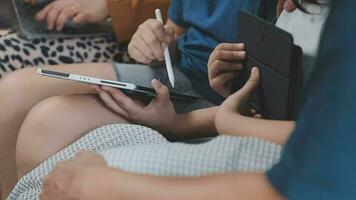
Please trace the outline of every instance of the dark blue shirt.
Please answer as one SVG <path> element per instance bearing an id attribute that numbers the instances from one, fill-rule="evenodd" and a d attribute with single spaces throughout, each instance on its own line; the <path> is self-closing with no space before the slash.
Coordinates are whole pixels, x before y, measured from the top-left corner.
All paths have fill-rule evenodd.
<path id="1" fill-rule="evenodd" d="M 326 26 L 325 33 L 322 43 L 318 63 L 309 88 L 307 90 L 307 96 L 295 131 L 286 145 L 281 161 L 267 173 L 269 180 L 276 189 L 289 199 L 318 200 L 326 200 L 330 199 L 355 200 L 356 196 L 356 21 L 356 0 L 334 0 L 334 4 Z"/>
<path id="2" fill-rule="evenodd" d="M 223 100 L 220 96 L 213 92 L 209 86 L 207 68 L 207 63 L 210 55 L 215 48 L 220 43 L 227 42 L 232 43 L 238 41 L 237 34 L 237 14 L 240 9 L 247 10 L 271 21 L 275 18 L 275 6 L 276 0 L 172 0 L 168 15 L 176 24 L 187 29 L 186 33 L 181 36 L 178 42 L 178 49 L 180 50 L 181 56 L 178 65 L 181 69 L 190 79 L 197 90 L 210 101 L 218 104 Z"/>

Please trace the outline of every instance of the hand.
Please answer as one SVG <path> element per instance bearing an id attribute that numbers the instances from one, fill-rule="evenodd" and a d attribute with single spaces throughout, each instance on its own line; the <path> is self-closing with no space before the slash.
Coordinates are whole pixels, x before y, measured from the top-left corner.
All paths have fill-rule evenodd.
<path id="1" fill-rule="evenodd" d="M 212 89 L 221 95 L 225 97 L 229 96 L 231 93 L 231 81 L 238 76 L 240 71 L 243 67 L 242 62 L 246 57 L 246 53 L 244 50 L 244 44 L 231 44 L 225 43 L 217 46 L 210 56 L 208 64 L 208 73 L 210 85 Z"/>
<path id="2" fill-rule="evenodd" d="M 174 40 L 174 31 L 172 27 L 165 25 L 154 19 L 150 19 L 145 22 L 141 24 L 136 32 L 133 36 L 131 42 L 129 43 L 128 50 L 130 57 L 141 63 L 145 63 L 146 64 L 150 63 L 155 60 L 163 61 L 164 57 L 164 51 Z"/>
<path id="3" fill-rule="evenodd" d="M 277 7 L 277 16 L 279 16 L 284 9 L 289 12 L 295 11 L 296 7 L 293 2 L 292 0 L 278 0 Z"/>
<path id="4" fill-rule="evenodd" d="M 54 170 L 54 171 L 47 176 L 44 181 L 43 190 L 41 194 L 41 199 L 46 200 L 58 200 L 73 199 L 77 200 L 92 199 L 99 199 L 104 198 L 107 192 L 109 185 L 105 185 L 106 182 L 105 177 L 105 173 L 109 168 L 106 163 L 104 159 L 100 156 L 95 154 L 84 152 L 79 152 L 74 159 L 69 161 L 65 161 L 59 164 Z"/>
<path id="5" fill-rule="evenodd" d="M 255 112 L 251 111 L 249 104 L 250 102 L 250 98 L 252 94 L 258 86 L 260 78 L 259 73 L 258 67 L 254 67 L 251 72 L 251 75 L 249 79 L 243 87 L 238 91 L 226 99 L 220 107 L 217 116 L 220 114 L 225 112 L 230 113 L 239 113 L 239 114 L 251 116 L 256 114 Z"/>
<path id="6" fill-rule="evenodd" d="M 172 103 L 170 99 L 169 92 L 168 88 L 160 83 L 158 80 L 153 80 L 151 84 L 154 89 L 156 93 L 156 97 L 146 106 L 139 102 L 133 100 L 129 97 L 122 93 L 120 90 L 110 87 L 103 86 L 101 91 L 99 90 L 101 98 L 108 107 L 119 114 L 124 116 L 127 119 L 135 123 L 141 124 L 162 132 L 170 132 L 173 128 L 176 120 L 178 116 Z"/>
<path id="7" fill-rule="evenodd" d="M 55 28 L 59 31 L 63 29 L 65 23 L 72 19 L 76 23 L 97 23 L 103 21 L 108 18 L 109 12 L 107 7 L 106 0 L 57 0 L 47 5 L 43 10 L 42 10 L 36 15 L 37 20 L 42 21 L 46 20 L 47 22 L 48 29 L 51 30 Z"/>

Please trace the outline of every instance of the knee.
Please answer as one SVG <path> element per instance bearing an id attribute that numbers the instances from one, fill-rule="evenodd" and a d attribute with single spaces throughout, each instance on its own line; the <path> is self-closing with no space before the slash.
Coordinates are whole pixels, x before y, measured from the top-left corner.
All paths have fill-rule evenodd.
<path id="1" fill-rule="evenodd" d="M 64 97 L 56 96 L 45 100 L 33 107 L 26 117 L 24 122 L 21 127 L 17 141 L 16 154 L 16 164 L 17 162 L 19 177 L 27 173 L 44 160 L 48 158 L 44 158 L 48 155 L 49 145 L 56 140 L 55 129 L 61 128 L 59 127 L 64 125 L 60 123 L 60 119 L 58 118 L 65 117 L 61 113 L 66 110 L 63 106 L 64 106 L 65 102 L 63 101 Z"/>
<path id="2" fill-rule="evenodd" d="M 27 70 L 23 72 L 20 70 L 21 71 L 17 71 L 5 76 L 4 78 L 0 79 L 0 111 L 1 109 L 0 118 L 0 122 L 4 122 L 5 123 L 8 121 L 13 121 L 12 117 L 18 115 L 21 110 L 20 111 L 21 106 L 25 104 L 27 91 L 27 87 L 23 82 L 22 80 L 26 79 Z"/>

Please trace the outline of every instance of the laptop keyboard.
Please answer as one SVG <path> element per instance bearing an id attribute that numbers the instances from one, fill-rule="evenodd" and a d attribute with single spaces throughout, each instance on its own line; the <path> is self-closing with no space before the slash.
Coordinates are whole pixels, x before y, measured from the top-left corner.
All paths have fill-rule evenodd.
<path id="1" fill-rule="evenodd" d="M 35 19 L 36 14 L 45 6 L 36 5 L 32 5 L 24 3 L 23 0 L 13 0 L 14 5 L 20 27 L 22 35 L 30 39 L 45 37 L 65 37 L 82 36 L 105 35 L 112 35 L 113 31 L 110 23 L 95 24 L 79 25 L 75 25 L 74 22 L 69 22 L 68 26 L 65 26 L 63 30 L 59 32 L 55 30 L 51 31 L 47 29 L 47 22 L 40 22 Z"/>

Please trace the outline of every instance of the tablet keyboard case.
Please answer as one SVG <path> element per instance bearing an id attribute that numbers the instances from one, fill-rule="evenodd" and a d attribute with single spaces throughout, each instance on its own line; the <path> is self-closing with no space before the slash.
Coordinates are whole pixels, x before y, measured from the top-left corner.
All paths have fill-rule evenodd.
<path id="1" fill-rule="evenodd" d="M 302 53 L 301 48 L 293 44 L 293 38 L 291 34 L 260 18 L 244 11 L 239 11 L 238 37 L 245 45 L 247 56 L 244 69 L 236 84 L 236 88 L 241 88 L 249 76 L 251 69 L 255 66 L 259 68 L 261 77 L 260 85 L 251 100 L 252 107 L 254 108 L 266 118 L 270 119 L 289 120 L 294 120 L 297 116 L 299 95 L 301 87 L 301 65 Z"/>

